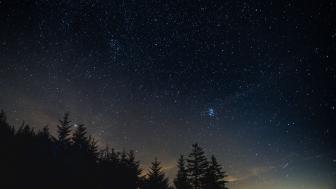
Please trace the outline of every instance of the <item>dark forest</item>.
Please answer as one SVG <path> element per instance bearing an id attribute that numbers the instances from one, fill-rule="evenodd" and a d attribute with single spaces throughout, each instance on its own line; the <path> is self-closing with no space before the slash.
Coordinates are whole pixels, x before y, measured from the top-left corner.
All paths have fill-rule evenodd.
<path id="1" fill-rule="evenodd" d="M 102 148 L 97 145 L 95 139 L 87 133 L 86 128 L 83 124 L 73 126 L 67 112 L 57 126 L 57 136 L 52 136 L 47 127 L 35 132 L 33 128 L 24 123 L 17 130 L 8 123 L 4 111 L 0 112 L 0 149 L 2 149 L 1 162 L 1 172 L 2 178 L 1 187 L 20 188 L 93 188 L 102 189 L 113 188 L 138 189 L 227 189 L 225 178 L 226 175 L 221 166 L 217 161 L 213 154 L 208 160 L 201 147 L 196 143 L 192 145 L 192 152 L 185 158 L 182 154 L 177 163 L 178 169 L 176 177 L 173 182 L 175 187 L 170 186 L 168 179 L 163 171 L 159 160 L 155 157 L 148 171 L 142 170 L 140 163 L 136 158 L 133 150 L 119 152 L 109 147 Z"/>

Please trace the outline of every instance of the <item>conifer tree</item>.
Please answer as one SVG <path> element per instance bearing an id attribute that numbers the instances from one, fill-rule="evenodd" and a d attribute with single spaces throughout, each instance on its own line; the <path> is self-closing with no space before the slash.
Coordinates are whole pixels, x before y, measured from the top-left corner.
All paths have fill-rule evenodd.
<path id="1" fill-rule="evenodd" d="M 188 165 L 187 164 L 188 170 L 187 168 L 188 171 L 190 182 L 193 189 L 201 189 L 202 187 L 202 179 L 204 178 L 206 171 L 208 167 L 208 163 L 203 150 L 201 147 L 199 147 L 197 143 L 196 143 L 192 145 L 192 151 L 189 155 L 189 158 L 187 159 Z"/>
<path id="2" fill-rule="evenodd" d="M 60 124 L 61 125 L 57 125 L 58 131 L 58 137 L 57 141 L 61 148 L 68 148 L 70 146 L 71 142 L 70 133 L 71 135 L 71 124 L 70 126 L 71 121 L 69 119 L 69 113 L 65 113 L 63 119 L 64 120 L 59 120 Z"/>
<path id="3" fill-rule="evenodd" d="M 131 171 L 133 174 L 134 175 L 138 178 L 140 177 L 142 171 L 140 167 L 140 162 L 135 159 L 135 154 L 133 150 L 131 150 L 127 155 L 128 161 L 127 166 Z"/>
<path id="4" fill-rule="evenodd" d="M 79 124 L 76 128 L 73 134 L 72 139 L 72 145 L 73 149 L 72 153 L 73 153 L 77 162 L 80 161 L 85 161 L 91 159 L 90 148 L 90 141 L 86 134 L 87 133 L 86 128 L 83 124 Z"/>
<path id="5" fill-rule="evenodd" d="M 15 144 L 14 141 L 15 129 L 8 124 L 7 119 L 5 112 L 1 109 L 0 116 L 0 148 L 1 152 L 0 165 L 1 169 L 0 170 L 0 174 L 5 175 L 9 175 L 14 172 L 13 169 L 13 163 L 9 163 L 9 162 L 13 162 L 13 160 L 16 156 L 14 153 L 16 152 L 17 148 L 14 144 Z M 3 182 L 7 180 L 5 176 L 5 180 L 4 178 L 2 178 Z"/>
<path id="6" fill-rule="evenodd" d="M 86 126 L 85 128 L 84 124 L 79 124 L 76 129 L 74 133 L 72 138 L 73 144 L 76 150 L 79 150 L 84 148 L 88 148 L 88 142 L 89 142 L 87 137 L 86 136 L 87 131 L 86 130 Z"/>
<path id="7" fill-rule="evenodd" d="M 152 161 L 152 164 L 147 175 L 145 183 L 145 189 L 169 189 L 168 178 L 167 179 L 162 169 L 161 164 L 156 157 L 153 163 Z"/>
<path id="8" fill-rule="evenodd" d="M 186 168 L 184 156 L 182 155 L 181 155 L 178 161 L 177 168 L 178 166 L 178 169 L 177 176 L 174 181 L 174 186 L 175 184 L 176 189 L 191 189 L 191 185 L 188 179 L 188 173 Z"/>
<path id="9" fill-rule="evenodd" d="M 88 141 L 88 145 L 87 154 L 89 159 L 93 161 L 96 161 L 98 157 L 99 154 L 98 149 L 97 141 L 91 136 L 89 136 Z"/>
<path id="10" fill-rule="evenodd" d="M 2 110 L 1 109 L 0 116 L 0 134 L 1 138 L 0 139 L 6 139 L 8 137 L 13 136 L 15 131 L 13 127 L 10 126 L 7 122 L 7 117 L 4 111 Z"/>
<path id="11" fill-rule="evenodd" d="M 224 185 L 228 182 L 223 179 L 226 177 L 224 170 L 223 172 L 222 169 L 221 165 L 219 165 L 215 157 L 215 156 L 212 155 L 211 159 L 210 164 L 206 172 L 205 176 L 203 180 L 203 185 L 202 183 L 204 189 L 226 189 L 228 188 Z"/>
<path id="12" fill-rule="evenodd" d="M 142 171 L 140 167 L 140 162 L 135 159 L 135 155 L 134 151 L 131 150 L 127 155 L 127 161 L 125 169 L 127 169 L 128 179 L 127 189 L 128 188 L 135 188 L 133 189 L 139 188 L 139 187 L 141 184 L 141 175 Z"/>
<path id="13" fill-rule="evenodd" d="M 8 142 L 9 138 L 13 137 L 15 133 L 15 131 L 14 127 L 10 126 L 7 121 L 7 117 L 4 111 L 2 110 L 1 109 L 0 116 L 0 139 L 1 143 L 0 145 L 2 145 L 6 147 L 7 146 L 6 143 Z"/>

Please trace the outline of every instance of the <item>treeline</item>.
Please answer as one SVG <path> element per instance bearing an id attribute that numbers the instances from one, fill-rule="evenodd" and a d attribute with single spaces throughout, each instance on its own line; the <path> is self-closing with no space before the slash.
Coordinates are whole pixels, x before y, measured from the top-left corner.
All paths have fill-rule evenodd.
<path id="1" fill-rule="evenodd" d="M 0 117 L 0 147 L 1 151 L 0 158 L 0 188 L 56 188 L 60 189 L 69 188 L 121 189 L 226 189 L 225 173 L 213 155 L 209 161 L 206 157 L 202 148 L 195 144 L 192 147 L 192 152 L 187 156 L 181 156 L 177 162 L 178 170 L 176 177 L 173 182 L 173 186 L 170 186 L 168 179 L 163 171 L 160 161 L 156 157 L 147 171 L 142 170 L 140 166 L 140 162 L 136 160 L 134 151 L 125 151 L 119 152 L 107 147 L 103 149 L 99 149 L 94 138 L 88 135 L 86 127 L 82 124 L 77 125 L 73 125 L 69 119 L 69 114 L 65 114 L 63 118 L 57 126 L 57 136 L 52 136 L 47 127 L 36 132 L 28 125 L 23 123 L 19 129 L 16 129 L 8 123 L 5 113 L 1 110 Z"/>

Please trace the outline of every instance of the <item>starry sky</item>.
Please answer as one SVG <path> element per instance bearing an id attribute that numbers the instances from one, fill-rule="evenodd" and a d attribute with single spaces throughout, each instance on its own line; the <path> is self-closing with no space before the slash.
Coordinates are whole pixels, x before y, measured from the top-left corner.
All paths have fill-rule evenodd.
<path id="1" fill-rule="evenodd" d="M 150 0 L 146 1 L 124 0 L 117 1 L 101 0 L 19 0 L 0 0 L 0 107 L 6 111 L 11 122 L 18 127 L 23 120 L 38 129 L 48 125 L 54 133 L 57 121 L 68 110 L 74 123 L 84 123 L 102 146 L 107 144 L 119 150 L 134 149 L 144 168 L 156 157 L 161 160 L 168 175 L 172 180 L 176 171 L 176 160 L 180 154 L 189 154 L 192 143 L 198 142 L 209 155 L 215 154 L 229 175 L 230 189 L 333 189 L 336 185 L 336 9 L 335 1 L 264 0 L 180 1 Z"/>

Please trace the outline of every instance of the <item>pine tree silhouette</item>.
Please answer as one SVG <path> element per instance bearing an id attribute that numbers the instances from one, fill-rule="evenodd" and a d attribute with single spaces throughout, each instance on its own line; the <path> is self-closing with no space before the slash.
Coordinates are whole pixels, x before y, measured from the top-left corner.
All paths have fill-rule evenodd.
<path id="1" fill-rule="evenodd" d="M 74 132 L 72 139 L 73 143 L 73 145 L 76 149 L 80 150 L 84 148 L 87 148 L 88 146 L 88 138 L 86 137 L 87 131 L 86 127 L 84 127 L 84 124 L 79 124 L 75 131 Z"/>
<path id="2" fill-rule="evenodd" d="M 189 155 L 188 160 L 187 158 L 188 166 L 187 164 L 188 169 L 187 169 L 189 174 L 189 178 L 193 189 L 201 189 L 202 187 L 202 180 L 204 177 L 206 173 L 206 171 L 208 167 L 208 163 L 203 150 L 203 149 L 196 143 L 192 145 L 192 151 Z"/>
<path id="3" fill-rule="evenodd" d="M 89 183 L 92 179 L 90 175 L 95 171 L 95 161 L 97 157 L 96 150 L 96 146 L 94 143 L 93 145 L 95 149 L 92 153 L 91 146 L 91 139 L 86 136 L 87 132 L 87 130 L 84 124 L 79 124 L 74 131 L 74 132 L 71 139 L 72 143 L 70 155 L 69 160 L 70 158 L 71 164 L 71 172 L 70 170 L 71 175 L 78 180 L 82 180 L 82 182 L 79 182 L 74 186 L 79 187 L 86 187 L 92 185 L 94 185 Z"/>
<path id="4" fill-rule="evenodd" d="M 228 188 L 224 185 L 228 182 L 223 179 L 227 176 L 226 175 L 224 171 L 222 171 L 221 165 L 219 165 L 214 155 L 213 156 L 212 154 L 210 163 L 203 180 L 203 185 L 202 183 L 204 189 L 226 189 Z"/>
<path id="5" fill-rule="evenodd" d="M 59 120 L 60 124 L 61 125 L 57 125 L 58 131 L 58 137 L 57 141 L 60 147 L 66 149 L 64 148 L 69 148 L 71 144 L 71 137 L 70 139 L 71 129 L 72 125 L 70 125 L 71 121 L 69 119 L 69 113 L 65 113 L 63 119 L 64 120 Z"/>
<path id="6" fill-rule="evenodd" d="M 128 160 L 126 165 L 128 172 L 129 176 L 128 177 L 128 188 L 137 188 L 141 186 L 141 179 L 140 181 L 142 170 L 140 167 L 140 162 L 135 160 L 135 155 L 134 151 L 131 150 L 127 155 L 127 160 Z"/>
<path id="7" fill-rule="evenodd" d="M 15 133 L 14 127 L 10 126 L 7 121 L 7 117 L 4 111 L 2 110 L 1 109 L 0 116 L 0 140 L 7 140 L 11 137 L 14 136 L 14 131 Z"/>
<path id="8" fill-rule="evenodd" d="M 188 173 L 186 168 L 184 156 L 182 155 L 181 155 L 178 161 L 177 165 L 178 171 L 177 170 L 177 175 L 174 181 L 174 186 L 175 184 L 176 189 L 191 189 L 191 185 L 188 178 Z"/>
<path id="9" fill-rule="evenodd" d="M 2 180 L 1 185 L 5 185 L 14 182 L 14 179 L 13 179 L 16 175 L 16 170 L 15 172 L 17 165 L 15 159 L 17 150 L 15 145 L 15 129 L 9 125 L 7 121 L 7 117 L 4 111 L 2 110 L 1 109 L 0 116 L 0 147 L 1 151 L 0 160 L 0 164 L 1 170 L 0 168 L 1 180 Z"/>
<path id="10" fill-rule="evenodd" d="M 98 158 L 98 154 L 99 156 L 97 141 L 91 136 L 89 136 L 88 141 L 88 149 L 87 153 L 88 157 L 91 161 L 96 161 Z"/>
<path id="11" fill-rule="evenodd" d="M 168 189 L 169 187 L 168 180 L 162 170 L 161 164 L 156 157 L 153 163 L 152 161 L 152 164 L 148 172 L 145 183 L 145 189 Z"/>
<path id="12" fill-rule="evenodd" d="M 75 130 L 73 135 L 72 138 L 72 147 L 73 153 L 75 153 L 77 157 L 83 160 L 84 160 L 84 157 L 86 157 L 86 160 L 94 161 L 97 159 L 98 153 L 98 149 L 97 144 L 93 137 L 89 136 L 89 137 L 86 136 L 87 132 L 87 128 L 83 125 L 85 124 L 79 124 Z"/>

